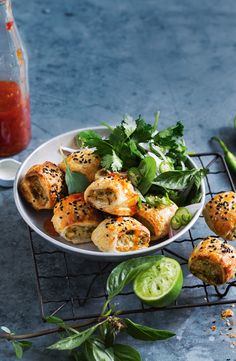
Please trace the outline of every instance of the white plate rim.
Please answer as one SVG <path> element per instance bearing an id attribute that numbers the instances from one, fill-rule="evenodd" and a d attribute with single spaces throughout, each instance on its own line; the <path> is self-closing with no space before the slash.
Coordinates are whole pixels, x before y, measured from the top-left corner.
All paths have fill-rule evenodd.
<path id="1" fill-rule="evenodd" d="M 164 241 L 156 244 L 147 248 L 135 251 L 115 253 L 108 252 L 104 252 L 89 250 L 78 248 L 73 245 L 63 243 L 57 240 L 43 232 L 33 223 L 31 219 L 25 212 L 21 204 L 20 195 L 18 191 L 18 185 L 21 174 L 21 170 L 34 154 L 39 151 L 46 146 L 51 142 L 55 140 L 59 139 L 63 136 L 68 136 L 71 134 L 79 133 L 83 131 L 90 130 L 95 130 L 107 131 L 107 128 L 103 126 L 93 126 L 89 127 L 81 128 L 69 131 L 52 138 L 42 144 L 33 151 L 28 156 L 22 163 L 17 173 L 14 183 L 13 191 L 15 203 L 18 211 L 26 223 L 31 228 L 39 235 L 53 244 L 57 247 L 62 248 L 69 252 L 77 253 L 89 258 L 109 258 L 115 259 L 128 258 L 145 255 L 148 253 L 154 253 L 159 250 L 178 239 L 188 231 L 195 223 L 199 217 L 202 211 L 205 201 L 205 187 L 204 178 L 201 183 L 202 197 L 200 204 L 202 205 L 200 207 L 186 227 L 183 228 L 179 233 Z M 188 155 L 188 159 L 193 166 L 198 169 L 196 164 Z"/>

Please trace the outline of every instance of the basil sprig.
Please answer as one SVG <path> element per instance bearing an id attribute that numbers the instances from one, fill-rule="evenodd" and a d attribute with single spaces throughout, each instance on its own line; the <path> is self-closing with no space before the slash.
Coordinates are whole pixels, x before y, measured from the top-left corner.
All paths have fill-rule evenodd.
<path id="1" fill-rule="evenodd" d="M 119 344 L 115 342 L 117 336 L 120 332 L 125 333 L 135 339 L 146 341 L 158 341 L 167 339 L 176 335 L 172 332 L 164 330 L 160 330 L 136 323 L 129 319 L 119 317 L 119 311 L 107 310 L 108 303 L 106 301 L 101 315 L 98 319 L 96 324 L 79 331 L 75 325 L 72 326 L 66 323 L 60 318 L 56 316 L 51 316 L 47 318 L 47 322 L 57 325 L 55 332 L 60 332 L 61 339 L 47 348 L 52 351 L 69 351 L 71 357 L 76 361 L 141 361 L 141 357 L 138 351 L 128 345 Z M 108 295 L 108 302 L 109 302 L 129 284 L 136 277 L 138 273 L 149 268 L 154 264 L 161 260 L 164 256 L 146 256 L 125 261 L 115 267 L 109 276 L 107 281 L 106 288 Z M 1 337 L 8 340 L 12 343 L 17 358 L 22 358 L 24 350 L 30 347 L 31 343 L 25 340 L 16 341 L 21 336 L 13 334 L 6 326 L 1 326 L 6 336 Z M 45 330 L 30 334 L 25 338 L 41 336 L 45 334 Z"/>

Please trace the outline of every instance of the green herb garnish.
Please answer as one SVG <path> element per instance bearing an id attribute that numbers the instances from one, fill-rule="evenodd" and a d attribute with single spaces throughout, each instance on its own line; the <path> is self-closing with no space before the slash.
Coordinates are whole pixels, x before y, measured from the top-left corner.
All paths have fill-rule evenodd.
<path id="1" fill-rule="evenodd" d="M 147 341 L 156 341 L 168 339 L 175 335 L 172 331 L 160 330 L 136 323 L 129 319 L 119 317 L 119 312 L 111 308 L 107 310 L 108 305 L 116 295 L 122 291 L 140 272 L 148 269 L 161 260 L 164 256 L 147 256 L 125 261 L 116 266 L 110 274 L 107 281 L 106 289 L 108 296 L 108 300 L 104 305 L 101 315 L 97 318 L 84 324 L 76 324 L 70 325 L 57 316 L 51 316 L 47 318 L 47 322 L 57 326 L 53 329 L 46 329 L 23 335 L 17 335 L 4 326 L 1 328 L 5 333 L 0 335 L 0 339 L 8 340 L 12 344 L 17 358 L 22 358 L 24 351 L 31 346 L 31 342 L 23 339 L 39 337 L 54 333 L 60 333 L 60 340 L 47 347 L 52 351 L 69 351 L 70 356 L 76 361 L 141 361 L 141 356 L 137 350 L 127 345 L 116 343 L 116 338 L 120 332 L 125 333 L 138 340 Z"/>

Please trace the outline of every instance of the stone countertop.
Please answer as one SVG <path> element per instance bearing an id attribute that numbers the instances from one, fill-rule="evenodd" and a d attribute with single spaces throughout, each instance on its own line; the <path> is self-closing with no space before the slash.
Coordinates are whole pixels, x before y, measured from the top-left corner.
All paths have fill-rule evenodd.
<path id="1" fill-rule="evenodd" d="M 15 17 L 28 49 L 30 78 L 33 134 L 31 145 L 16 158 L 22 160 L 36 147 L 52 137 L 66 131 L 84 126 L 92 126 L 104 121 L 114 124 L 119 121 L 124 113 L 135 115 L 141 114 L 148 120 L 152 121 L 157 110 L 161 111 L 160 126 L 168 126 L 180 119 L 185 122 L 187 145 L 191 151 L 208 151 L 218 149 L 208 142 L 212 135 L 221 135 L 236 153 L 235 133 L 232 129 L 233 119 L 236 112 L 236 27 L 235 23 L 236 5 L 233 0 L 198 1 L 190 0 L 175 1 L 135 0 L 113 2 L 108 0 L 30 1 L 23 0 L 19 2 L 13 2 Z M 27 227 L 16 210 L 11 189 L 0 188 L 1 230 L 1 245 L 0 322 L 17 332 L 33 330 L 44 326 L 41 321 Z M 178 336 L 166 342 L 148 343 L 136 342 L 129 339 L 130 344 L 138 347 L 144 361 L 164 360 L 169 361 L 223 361 L 236 360 L 236 352 L 220 333 L 220 314 L 223 306 L 168 311 L 137 316 L 133 319 L 161 328 L 175 330 Z M 49 352 L 43 346 L 50 341 L 43 338 L 34 342 L 34 347 L 26 353 L 24 359 L 38 361 L 67 360 L 64 353 Z M 16 360 L 8 344 L 2 343 L 0 353 L 1 361 Z M 211 331 L 212 319 L 217 321 L 217 331 Z"/>

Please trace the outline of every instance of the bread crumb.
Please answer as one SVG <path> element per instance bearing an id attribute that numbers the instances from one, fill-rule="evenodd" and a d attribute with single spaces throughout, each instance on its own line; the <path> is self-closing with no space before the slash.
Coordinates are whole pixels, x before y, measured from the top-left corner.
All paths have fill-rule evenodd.
<path id="1" fill-rule="evenodd" d="M 234 311 L 231 309 L 227 309 L 223 311 L 222 311 L 221 316 L 224 320 L 224 318 L 233 317 L 234 315 Z"/>
<path id="2" fill-rule="evenodd" d="M 211 330 L 214 331 L 217 329 L 215 325 L 213 325 L 212 327 L 211 325 Z"/>
<path id="3" fill-rule="evenodd" d="M 230 333 L 226 334 L 229 338 L 236 338 L 236 334 L 234 333 Z"/>

